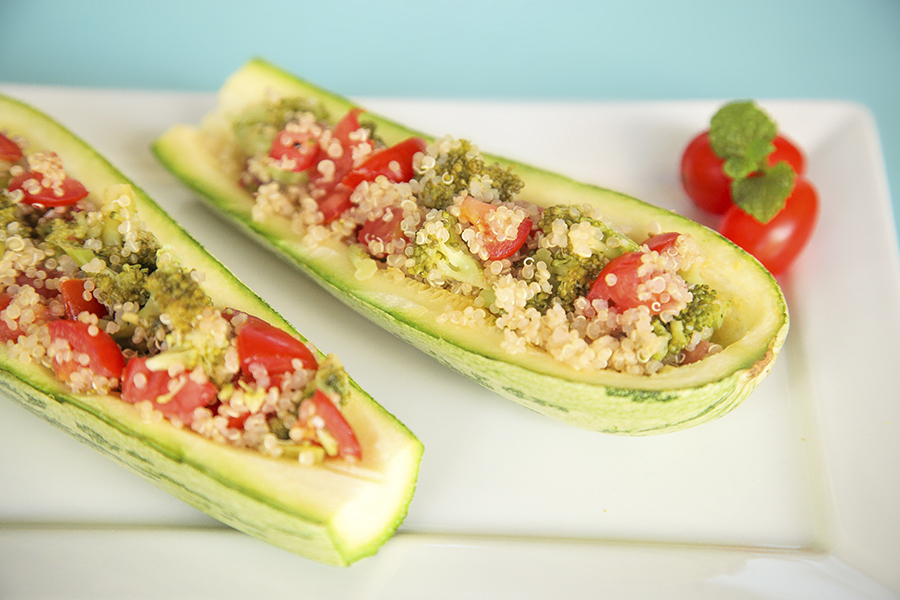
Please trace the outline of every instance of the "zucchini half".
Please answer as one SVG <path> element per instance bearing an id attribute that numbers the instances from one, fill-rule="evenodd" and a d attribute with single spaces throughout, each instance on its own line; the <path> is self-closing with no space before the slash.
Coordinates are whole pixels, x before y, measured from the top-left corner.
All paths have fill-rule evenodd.
<path id="1" fill-rule="evenodd" d="M 784 296 L 774 277 L 749 255 L 717 233 L 686 218 L 625 195 L 502 158 L 486 155 L 486 160 L 513 166 L 526 185 L 518 198 L 546 206 L 562 203 L 595 205 L 617 225 L 640 231 L 653 221 L 660 223 L 663 231 L 689 232 L 697 241 L 706 260 L 698 275 L 732 304 L 728 317 L 714 339 L 725 349 L 700 361 L 645 377 L 609 371 L 580 372 L 535 349 L 513 356 L 501 350 L 502 333 L 492 328 L 477 329 L 436 321 L 447 305 L 460 302 L 446 292 L 411 283 L 398 284 L 381 272 L 363 282 L 356 279 L 350 258 L 342 244 L 308 246 L 292 231 L 286 219 L 271 218 L 258 223 L 251 218 L 252 197 L 238 185 L 234 167 L 221 163 L 222 144 L 231 144 L 230 118 L 266 98 L 289 96 L 315 97 L 336 120 L 354 105 L 348 100 L 306 82 L 260 59 L 251 60 L 231 76 L 219 92 L 218 105 L 201 125 L 175 125 L 153 144 L 155 155 L 173 173 L 241 227 L 292 262 L 351 307 L 408 342 L 501 395 L 542 414 L 582 428 L 615 434 L 642 435 L 680 430 L 725 415 L 750 394 L 770 370 L 788 332 L 789 316 Z M 383 117 L 366 112 L 366 119 L 376 122 L 378 135 L 389 145 L 418 133 Z"/>
<path id="2" fill-rule="evenodd" d="M 46 368 L 20 363 L 2 346 L 0 350 L 0 390 L 30 411 L 119 462 L 181 500 L 231 526 L 284 549 L 324 563 L 344 566 L 373 553 L 393 534 L 405 516 L 415 488 L 423 448 L 417 437 L 352 381 L 344 414 L 355 430 L 362 446 L 363 460 L 352 465 L 307 467 L 287 458 L 270 459 L 257 452 L 212 442 L 189 430 L 177 428 L 166 420 L 147 424 L 133 406 L 113 396 L 72 394 Z M 8 135 L 20 135 L 29 141 L 29 150 L 54 150 L 62 159 L 68 173 L 95 194 L 110 184 L 130 183 L 123 174 L 63 126 L 31 106 L 0 95 L 0 129 Z M 186 268 L 194 268 L 206 274 L 205 287 L 215 303 L 254 314 L 296 335 L 295 329 L 196 242 L 139 188 L 131 184 L 136 193 L 140 217 L 163 245 L 171 246 Z"/>

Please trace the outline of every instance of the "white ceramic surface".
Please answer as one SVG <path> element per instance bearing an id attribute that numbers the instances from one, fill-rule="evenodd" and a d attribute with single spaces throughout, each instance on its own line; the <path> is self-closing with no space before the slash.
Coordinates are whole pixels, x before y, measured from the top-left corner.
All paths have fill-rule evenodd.
<path id="1" fill-rule="evenodd" d="M 686 431 L 648 438 L 623 438 L 581 431 L 538 416 L 479 387 L 370 324 L 215 215 L 155 162 L 147 145 L 172 122 L 196 122 L 215 100 L 208 94 L 92 90 L 0 85 L 0 91 L 39 106 L 82 136 L 148 192 L 217 257 L 324 350 L 340 355 L 352 377 L 421 437 L 426 449 L 417 493 L 400 533 L 376 556 L 347 569 L 324 568 L 228 530 L 47 425 L 5 398 L 0 406 L 0 598 L 85 597 L 247 597 L 248 590 L 309 598 L 608 597 L 641 598 L 896 598 L 900 593 L 900 411 L 896 343 L 900 336 L 900 267 L 877 131 L 869 113 L 858 105 L 827 101 L 764 101 L 784 130 L 808 151 L 810 177 L 821 194 L 822 216 L 813 241 L 783 283 L 792 314 L 792 329 L 782 357 L 758 391 L 727 417 Z M 515 103 L 370 99 L 360 103 L 430 133 L 472 138 L 484 149 L 628 193 L 708 223 L 679 190 L 677 166 L 682 147 L 708 120 L 720 102 L 614 103 Z M 853 311 L 854 323 L 841 323 L 836 311 Z"/>

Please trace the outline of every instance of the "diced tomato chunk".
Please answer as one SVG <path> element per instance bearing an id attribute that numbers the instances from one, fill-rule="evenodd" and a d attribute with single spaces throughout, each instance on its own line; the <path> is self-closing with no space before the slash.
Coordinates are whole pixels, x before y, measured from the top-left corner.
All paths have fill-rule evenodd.
<path id="1" fill-rule="evenodd" d="M 0 319 L 0 342 L 4 342 L 17 339 L 23 333 L 18 327 L 14 328 L 10 328 L 4 319 Z M 0 294 L 0 312 L 4 311 L 9 305 L 12 302 L 13 298 L 10 294 L 4 292 Z"/>
<path id="2" fill-rule="evenodd" d="M 403 212 L 401 208 L 394 206 L 387 209 L 386 213 L 382 217 L 368 220 L 362 226 L 357 234 L 357 238 L 359 242 L 367 246 L 374 241 L 380 242 L 385 248 L 391 245 L 394 241 L 406 237 L 402 230 Z M 379 253 L 380 257 L 384 253 Z"/>
<path id="3" fill-rule="evenodd" d="M 128 361 L 124 374 L 121 397 L 125 401 L 131 403 L 150 401 L 164 416 L 177 418 L 187 426 L 193 422 L 193 414 L 196 408 L 208 406 L 216 401 L 217 391 L 216 386 L 207 380 L 200 382 L 194 380 L 188 371 L 173 377 L 165 370 L 153 371 L 146 366 L 147 358 L 135 357 Z"/>
<path id="4" fill-rule="evenodd" d="M 108 311 L 106 307 L 89 292 L 85 299 L 85 281 L 80 279 L 67 279 L 59 283 L 59 288 L 67 314 L 70 319 L 76 319 L 81 312 L 87 312 L 102 318 L 108 316 Z"/>
<path id="5" fill-rule="evenodd" d="M 680 234 L 676 232 L 666 232 L 648 238 L 644 243 L 650 250 L 662 253 L 663 252 L 674 246 Z"/>
<path id="6" fill-rule="evenodd" d="M 18 319 L 12 319 L 17 325 L 12 329 L 7 323 L 6 319 L 0 319 L 0 342 L 5 342 L 11 340 L 16 340 L 19 336 L 28 333 L 19 326 Z M 29 308 L 35 313 L 30 323 L 41 324 L 54 319 L 54 318 L 46 306 L 42 304 L 38 304 Z M 13 301 L 13 296 L 5 291 L 0 294 L 0 312 L 5 311 Z"/>
<path id="7" fill-rule="evenodd" d="M 678 302 L 665 291 L 653 291 L 647 283 L 664 272 L 662 270 L 652 269 L 642 274 L 639 270 L 644 262 L 645 251 L 634 251 L 613 258 L 603 269 L 594 282 L 587 296 L 587 300 L 604 299 L 622 311 L 645 305 L 653 316 L 676 306 Z M 674 245 L 679 235 L 675 233 L 665 233 L 648 239 L 645 243 L 651 251 L 662 253 Z"/>
<path id="8" fill-rule="evenodd" d="M 324 198 L 340 185 L 344 177 L 354 168 L 354 154 L 362 150 L 364 146 L 371 148 L 371 142 L 356 134 L 361 128 L 357 117 L 362 111 L 358 108 L 352 108 L 335 126 L 332 130 L 332 139 L 337 140 L 342 148 L 339 156 L 330 155 L 328 149 L 324 149 L 320 157 L 320 161 L 329 160 L 333 163 L 333 169 L 322 170 L 317 168 L 310 172 L 310 187 L 322 192 Z"/>
<path id="9" fill-rule="evenodd" d="M 65 339 L 72 351 L 71 355 L 58 353 L 54 358 L 54 369 L 58 378 L 63 381 L 70 381 L 72 373 L 86 368 L 97 376 L 120 379 L 125 365 L 125 359 L 121 350 L 109 334 L 95 326 L 80 321 L 66 320 L 55 320 L 47 324 L 52 342 Z"/>
<path id="10" fill-rule="evenodd" d="M 276 377 L 296 370 L 293 360 L 297 359 L 303 369 L 317 369 L 318 364 L 314 355 L 306 345 L 295 337 L 255 316 L 248 315 L 246 322 L 238 327 L 236 343 L 242 374 L 253 381 L 252 365 L 262 365 L 270 377 Z"/>
<path id="11" fill-rule="evenodd" d="M 300 132 L 284 130 L 275 136 L 270 149 L 269 157 L 277 161 L 282 169 L 297 172 L 302 172 L 314 166 L 322 156 L 318 138 L 307 132 Z"/>
<path id="12" fill-rule="evenodd" d="M 533 223 L 531 219 L 526 217 L 520 222 L 514 238 L 500 239 L 494 234 L 488 221 L 492 212 L 497 211 L 497 206 L 467 196 L 460 205 L 461 214 L 481 232 L 485 239 L 484 246 L 490 260 L 499 260 L 509 257 L 522 247 L 529 236 Z"/>
<path id="13" fill-rule="evenodd" d="M 22 150 L 17 143 L 0 132 L 0 160 L 2 160 L 13 163 L 19 161 L 23 156 Z"/>
<path id="14" fill-rule="evenodd" d="M 374 181 L 379 175 L 383 175 L 390 181 L 397 183 L 410 181 L 414 177 L 413 160 L 414 154 L 426 151 L 426 143 L 422 138 L 412 137 L 390 147 L 375 152 L 371 155 L 358 167 L 349 172 L 342 180 L 343 184 L 353 189 L 363 181 Z"/>
<path id="15" fill-rule="evenodd" d="M 88 192 L 82 183 L 77 180 L 67 176 L 56 182 L 45 185 L 45 176 L 39 172 L 24 172 L 10 179 L 8 187 L 10 191 L 21 191 L 23 195 L 22 203 L 47 206 L 63 206 L 73 204 L 87 196 Z"/>
<path id="16" fill-rule="evenodd" d="M 351 197 L 353 190 L 346 186 L 341 184 L 322 199 L 318 201 L 318 206 L 323 216 L 323 224 L 327 224 L 332 222 L 352 206 Z"/>
<path id="17" fill-rule="evenodd" d="M 360 460 L 362 456 L 361 446 L 355 433 L 341 411 L 328 397 L 322 390 L 317 389 L 311 398 L 307 399 L 303 403 L 311 403 L 312 407 L 310 422 L 316 417 L 321 419 L 324 428 L 337 443 L 337 456 L 345 458 Z M 301 406 L 301 414 L 307 413 Z"/>

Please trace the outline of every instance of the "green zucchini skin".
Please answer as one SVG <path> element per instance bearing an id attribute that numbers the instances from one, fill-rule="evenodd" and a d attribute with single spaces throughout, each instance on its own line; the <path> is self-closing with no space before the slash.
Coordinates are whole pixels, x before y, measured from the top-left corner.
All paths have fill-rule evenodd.
<path id="1" fill-rule="evenodd" d="M 175 125 L 152 145 L 157 158 L 175 175 L 252 236 L 293 263 L 352 308 L 437 359 L 501 395 L 539 413 L 582 428 L 614 434 L 641 435 L 678 431 L 727 414 L 754 390 L 771 369 L 788 333 L 789 314 L 783 293 L 774 278 L 756 260 L 717 233 L 683 217 L 628 196 L 526 165 L 489 155 L 485 158 L 513 166 L 526 183 L 521 198 L 546 206 L 559 203 L 594 204 L 616 224 L 640 230 L 653 220 L 660 223 L 664 230 L 692 233 L 709 259 L 698 275 L 732 302 L 732 312 L 719 334 L 726 350 L 696 363 L 651 376 L 636 376 L 613 372 L 581 373 L 535 351 L 513 356 L 501 351 L 499 334 L 434 322 L 446 302 L 453 302 L 438 292 L 411 285 L 398 286 L 377 277 L 364 281 L 355 280 L 353 267 L 338 247 L 310 248 L 278 218 L 256 223 L 251 216 L 252 198 L 235 183 L 236 179 L 216 162 L 215 152 L 209 150 L 210 135 L 222 135 L 228 117 L 272 94 L 315 97 L 337 118 L 354 105 L 349 100 L 317 87 L 262 60 L 253 59 L 231 76 L 219 92 L 219 104 L 202 126 Z M 389 145 L 412 135 L 423 135 L 378 115 L 366 112 L 366 118 L 375 121 L 378 133 Z"/>
<path id="2" fill-rule="evenodd" d="M 392 536 L 405 517 L 415 489 L 423 448 L 421 442 L 401 423 L 352 381 L 345 413 L 363 445 L 363 460 L 349 468 L 305 467 L 287 459 L 270 459 L 256 452 L 214 442 L 165 422 L 146 423 L 132 406 L 112 396 L 71 394 L 46 368 L 13 360 L 4 348 L 0 350 L 0 391 L 33 413 L 117 461 L 169 493 L 226 524 L 286 550 L 326 564 L 345 566 L 374 553 Z M 216 303 L 252 313 L 297 335 L 292 326 L 197 243 L 148 196 L 82 140 L 52 118 L 22 102 L 0 95 L 0 127 L 6 134 L 18 134 L 29 140 L 30 149 L 50 149 L 60 155 L 68 172 L 94 193 L 110 184 L 129 183 L 135 190 L 141 217 L 162 243 L 174 249 L 185 265 L 205 272 L 208 292 Z"/>

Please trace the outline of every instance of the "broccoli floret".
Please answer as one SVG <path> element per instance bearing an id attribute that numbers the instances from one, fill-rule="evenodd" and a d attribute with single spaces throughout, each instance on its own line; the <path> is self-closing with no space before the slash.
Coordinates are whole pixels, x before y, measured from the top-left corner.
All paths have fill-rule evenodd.
<path id="1" fill-rule="evenodd" d="M 8 226 L 14 222 L 18 224 L 18 235 L 25 237 L 30 237 L 32 229 L 28 224 L 22 223 L 20 205 L 10 201 L 6 194 L 0 194 L 0 242 L 5 239 L 8 232 Z"/>
<path id="2" fill-rule="evenodd" d="M 314 99 L 310 99 L 299 97 L 285 97 L 273 102 L 264 102 L 256 105 L 247 110 L 234 120 L 233 127 L 237 142 L 242 151 L 248 156 L 254 156 L 261 153 L 268 153 L 274 139 L 279 132 L 284 129 L 285 125 L 299 114 L 306 112 L 312 113 L 318 122 L 327 120 L 328 114 L 326 109 Z"/>
<path id="3" fill-rule="evenodd" d="M 107 268 L 91 276 L 95 284 L 95 294 L 103 304 L 109 307 L 115 307 L 131 301 L 139 306 L 145 305 L 149 295 L 146 289 L 147 272 L 138 265 L 122 265 L 120 272 Z"/>
<path id="4" fill-rule="evenodd" d="M 529 305 L 543 311 L 556 299 L 565 309 L 571 309 L 576 299 L 587 295 L 593 282 L 610 259 L 625 253 L 637 250 L 639 246 L 627 237 L 617 232 L 600 219 L 590 215 L 588 207 L 582 208 L 563 204 L 549 207 L 543 210 L 538 226 L 545 237 L 566 235 L 566 245 L 557 243 L 548 248 L 542 248 L 534 256 L 535 260 L 543 261 L 548 266 L 554 291 L 552 295 L 538 293 Z"/>
<path id="5" fill-rule="evenodd" d="M 145 289 L 149 297 L 139 314 L 142 318 L 160 323 L 179 336 L 183 336 L 191 331 L 197 318 L 205 309 L 213 307 L 213 303 L 194 276 L 192 271 L 183 268 L 179 260 L 170 250 L 164 248 L 157 252 L 156 270 L 146 277 Z"/>
<path id="6" fill-rule="evenodd" d="M 468 283 L 474 288 L 485 288 L 486 282 L 482 265 L 468 250 L 466 245 L 457 231 L 458 219 L 448 212 L 441 210 L 432 210 L 427 214 L 424 222 L 416 234 L 414 242 L 411 247 L 407 269 L 409 274 L 437 287 L 453 282 Z"/>
<path id="7" fill-rule="evenodd" d="M 716 291 L 705 284 L 696 284 L 691 288 L 692 298 L 686 307 L 667 324 L 657 315 L 653 320 L 653 331 L 659 336 L 668 338 L 668 344 L 664 355 L 655 357 L 661 360 L 670 361 L 677 360 L 678 355 L 690 344 L 695 334 L 700 334 L 700 339 L 708 340 L 717 329 L 721 326 L 728 308 L 728 303 L 717 295 Z"/>
<path id="8" fill-rule="evenodd" d="M 447 140 L 438 141 L 436 155 L 427 154 L 420 166 L 422 174 L 418 180 L 421 184 L 420 201 L 425 207 L 443 209 L 453 204 L 454 198 L 465 192 L 472 193 L 473 188 L 496 193 L 496 198 L 502 201 L 509 201 L 521 190 L 524 184 L 520 177 L 513 172 L 511 167 L 503 167 L 497 163 L 487 164 L 478 149 L 467 140 Z M 473 193 L 476 197 L 482 194 Z"/>
<path id="9" fill-rule="evenodd" d="M 554 299 L 558 300 L 562 306 L 568 310 L 572 308 L 576 300 L 587 295 L 592 285 L 608 260 L 603 254 L 593 253 L 586 257 L 578 256 L 569 249 L 558 248 L 551 256 L 547 263 L 550 273 L 554 291 L 549 298 L 536 296 L 536 300 L 547 304 Z"/>
<path id="10" fill-rule="evenodd" d="M 163 351 L 148 360 L 148 367 L 154 370 L 168 368 L 174 361 L 189 370 L 200 366 L 213 382 L 221 386 L 230 380 L 234 374 L 227 371 L 225 365 L 225 356 L 230 347 L 231 325 L 214 306 L 210 298 L 195 278 L 193 271 L 183 268 L 175 255 L 165 247 L 158 252 L 156 270 L 145 278 L 145 289 L 150 298 L 136 315 L 140 325 L 146 330 L 149 348 L 153 350 L 151 343 L 164 340 Z"/>
<path id="11" fill-rule="evenodd" d="M 329 353 L 323 360 L 319 361 L 318 367 L 314 379 L 306 386 L 303 396 L 305 398 L 311 397 L 317 388 L 329 395 L 339 397 L 341 405 L 346 402 L 350 385 L 349 376 L 337 356 Z"/>

